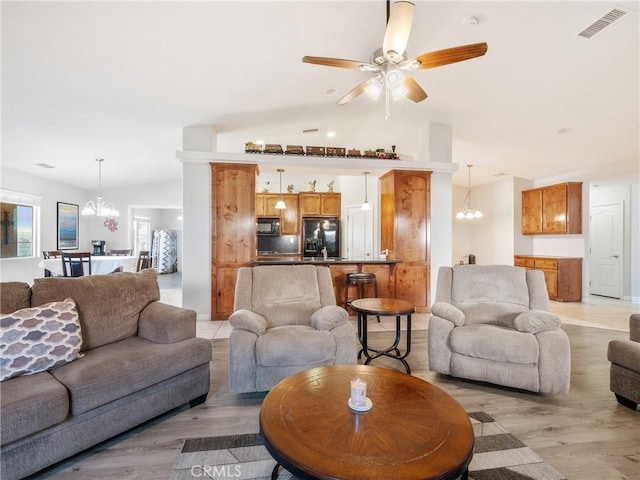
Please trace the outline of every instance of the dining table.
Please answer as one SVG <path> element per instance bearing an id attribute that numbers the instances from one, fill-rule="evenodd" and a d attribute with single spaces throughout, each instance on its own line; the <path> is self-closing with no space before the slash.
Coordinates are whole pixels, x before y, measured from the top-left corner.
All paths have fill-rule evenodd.
<path id="1" fill-rule="evenodd" d="M 91 275 L 107 274 L 115 271 L 136 272 L 138 256 L 121 256 L 99 255 L 91 255 Z M 38 267 L 50 271 L 52 276 L 63 276 L 63 267 L 61 258 L 42 259 L 38 264 Z"/>

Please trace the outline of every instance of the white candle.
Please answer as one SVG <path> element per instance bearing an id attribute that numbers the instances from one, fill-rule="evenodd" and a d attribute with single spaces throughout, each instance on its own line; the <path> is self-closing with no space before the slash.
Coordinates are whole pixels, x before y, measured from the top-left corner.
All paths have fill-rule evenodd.
<path id="1" fill-rule="evenodd" d="M 364 405 L 366 402 L 366 390 L 367 386 L 367 382 L 358 378 L 351 381 L 351 402 L 356 405 Z"/>

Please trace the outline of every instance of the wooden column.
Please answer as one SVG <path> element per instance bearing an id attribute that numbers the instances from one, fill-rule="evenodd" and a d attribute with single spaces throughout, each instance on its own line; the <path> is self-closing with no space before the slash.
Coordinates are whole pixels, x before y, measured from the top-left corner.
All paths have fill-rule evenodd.
<path id="1" fill-rule="evenodd" d="M 227 319 L 232 313 L 237 272 L 240 267 L 249 266 L 255 257 L 256 247 L 255 216 L 255 185 L 258 165 L 243 164 L 211 163 L 212 177 L 212 210 L 212 245 L 211 320 Z"/>
<path id="2" fill-rule="evenodd" d="M 417 313 L 430 312 L 430 251 L 429 247 L 430 231 L 430 189 L 431 171 L 392 170 L 381 177 L 381 248 L 390 250 L 388 258 L 403 260 L 395 269 L 394 282 L 395 298 L 409 301 L 415 305 Z"/>

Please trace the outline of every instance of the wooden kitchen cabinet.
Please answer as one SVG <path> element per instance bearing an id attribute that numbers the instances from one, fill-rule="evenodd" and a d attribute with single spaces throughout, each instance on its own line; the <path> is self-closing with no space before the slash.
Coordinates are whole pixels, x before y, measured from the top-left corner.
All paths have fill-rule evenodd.
<path id="1" fill-rule="evenodd" d="M 299 198 L 298 194 L 283 194 L 282 197 L 287 208 L 283 210 L 279 210 L 280 220 L 281 220 L 280 231 L 282 235 L 298 235 L 300 232 L 300 225 L 298 212 L 299 208 Z"/>
<path id="2" fill-rule="evenodd" d="M 334 192 L 326 192 L 322 193 L 310 192 L 302 192 L 299 194 L 300 216 L 314 216 L 341 217 L 341 194 Z"/>
<path id="3" fill-rule="evenodd" d="M 430 311 L 430 260 L 429 239 L 430 217 L 430 186 L 431 172 L 422 171 L 393 170 L 380 177 L 381 205 L 381 248 L 389 251 L 387 258 L 402 260 L 402 264 L 395 266 L 393 290 L 396 298 L 408 301 L 415 305 L 417 312 L 424 313 Z"/>
<path id="4" fill-rule="evenodd" d="M 523 267 L 527 269 L 532 269 L 541 270 L 544 274 L 549 298 L 553 300 L 565 302 L 580 302 L 582 297 L 582 258 L 576 257 L 558 257 L 536 256 L 516 255 L 514 258 L 514 265 Z"/>
<path id="5" fill-rule="evenodd" d="M 256 248 L 255 213 L 256 195 L 247 195 L 247 192 L 254 192 L 258 165 L 217 163 L 211 163 L 212 197 L 212 241 L 211 316 L 212 320 L 227 319 L 233 311 L 233 301 L 237 271 L 241 267 L 250 266 L 255 256 Z"/>
<path id="6" fill-rule="evenodd" d="M 280 233 L 283 235 L 298 235 L 300 231 L 299 214 L 299 207 L 298 194 L 278 194 L 256 193 L 255 214 L 256 217 L 271 217 L 280 219 Z M 276 203 L 280 200 L 281 196 L 287 208 L 282 210 L 275 208 Z"/>
<path id="7" fill-rule="evenodd" d="M 568 182 L 522 191 L 522 233 L 526 235 L 531 234 L 582 234 L 582 182 Z"/>
<path id="8" fill-rule="evenodd" d="M 275 208 L 276 204 L 280 198 L 280 194 L 257 193 L 255 203 L 255 217 L 280 217 L 280 211 Z"/>

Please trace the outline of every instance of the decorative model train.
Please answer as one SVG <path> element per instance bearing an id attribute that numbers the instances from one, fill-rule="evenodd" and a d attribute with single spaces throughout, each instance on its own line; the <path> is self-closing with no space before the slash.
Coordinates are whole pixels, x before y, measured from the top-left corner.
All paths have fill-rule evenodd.
<path id="1" fill-rule="evenodd" d="M 390 152 L 382 148 L 374 150 L 366 150 L 362 153 L 357 149 L 346 149 L 343 147 L 303 146 L 299 145 L 286 145 L 285 151 L 280 144 L 265 144 L 264 146 L 251 142 L 245 142 L 245 153 L 272 154 L 298 155 L 315 156 L 344 157 L 359 158 L 400 159 L 395 152 L 395 144 Z"/>

